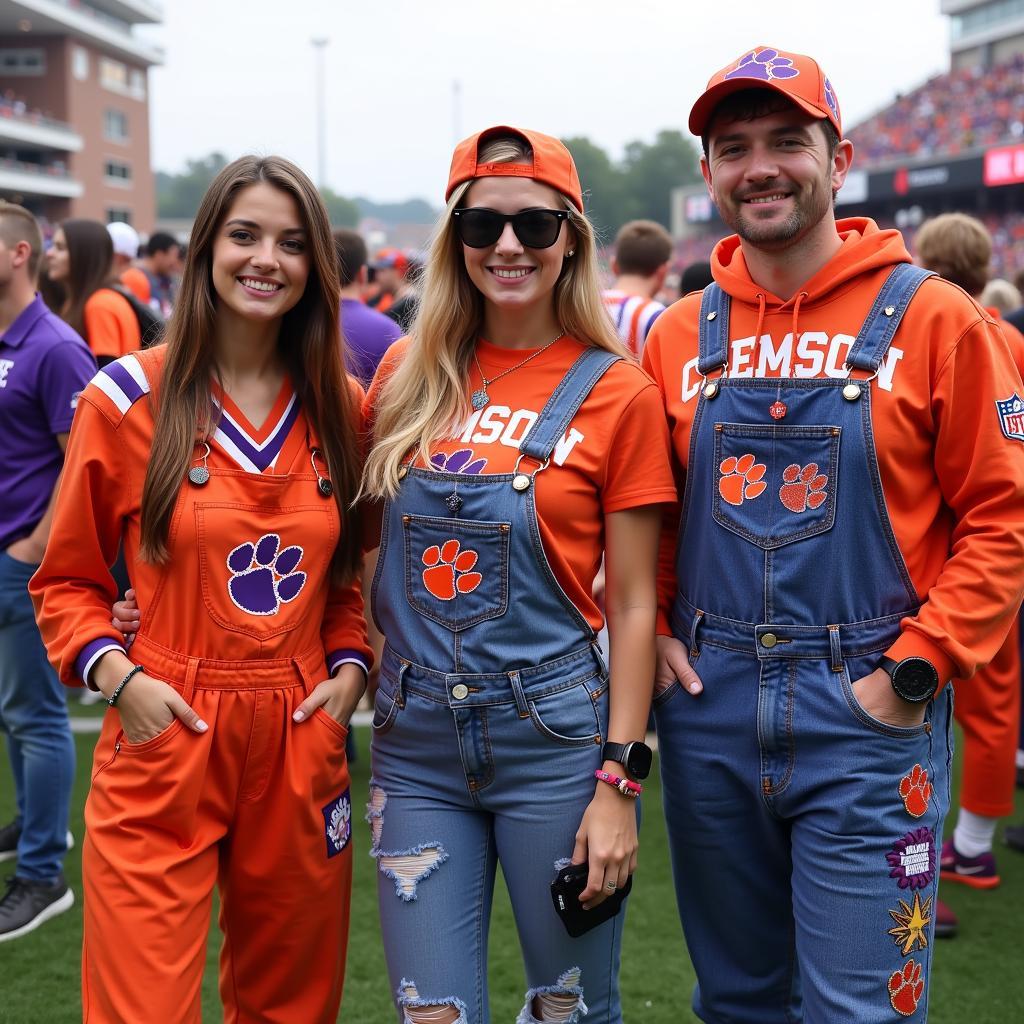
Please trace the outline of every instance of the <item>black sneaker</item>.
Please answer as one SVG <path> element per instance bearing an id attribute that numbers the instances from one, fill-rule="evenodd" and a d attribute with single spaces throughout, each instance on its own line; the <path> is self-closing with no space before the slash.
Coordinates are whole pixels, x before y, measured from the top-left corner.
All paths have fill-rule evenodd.
<path id="1" fill-rule="evenodd" d="M 13 821 L 7 825 L 0 828 L 0 862 L 17 859 L 17 848 L 21 833 L 21 827 L 19 822 Z M 69 828 L 66 834 L 66 846 L 69 851 L 74 847 L 75 843 L 74 837 Z"/>
<path id="2" fill-rule="evenodd" d="M 17 847 L 21 832 L 21 827 L 19 821 L 13 821 L 0 828 L 0 863 L 17 858 Z"/>
<path id="3" fill-rule="evenodd" d="M 7 879 L 7 891 L 0 900 L 0 943 L 17 938 L 29 933 L 48 920 L 71 908 L 74 903 L 74 895 L 61 874 L 54 885 L 32 881 L 13 876 Z"/>
<path id="4" fill-rule="evenodd" d="M 1024 823 L 1014 826 L 1007 826 L 1004 833 L 1004 838 L 1007 845 L 1020 852 L 1024 853 Z"/>

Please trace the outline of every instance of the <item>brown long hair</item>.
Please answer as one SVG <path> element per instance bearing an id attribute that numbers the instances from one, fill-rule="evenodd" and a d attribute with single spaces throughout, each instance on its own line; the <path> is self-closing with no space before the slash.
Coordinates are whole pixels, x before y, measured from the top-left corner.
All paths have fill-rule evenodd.
<path id="1" fill-rule="evenodd" d="M 167 352 L 156 397 L 156 424 L 142 497 L 140 554 L 147 560 L 163 564 L 168 559 L 167 536 L 177 497 L 193 456 L 198 429 L 205 433 L 215 424 L 209 384 L 214 369 L 213 352 L 217 299 L 212 280 L 212 252 L 215 235 L 240 190 L 263 181 L 293 197 L 300 211 L 310 253 L 310 273 L 301 299 L 283 316 L 277 344 L 311 428 L 319 440 L 343 525 L 333 563 L 333 575 L 338 582 L 351 578 L 358 568 L 361 554 L 360 532 L 352 509 L 362 469 L 361 442 L 356 430 L 354 401 L 344 372 L 339 321 L 339 282 L 328 214 L 313 183 L 297 166 L 278 156 L 260 157 L 249 155 L 234 161 L 219 173 L 205 194 L 195 218 L 176 305 L 165 334 Z"/>
<path id="2" fill-rule="evenodd" d="M 86 219 L 68 219 L 61 224 L 68 252 L 68 275 L 64 282 L 65 300 L 60 312 L 61 317 L 83 337 L 87 338 L 84 321 L 84 308 L 87 301 L 97 290 L 109 286 L 114 280 L 112 240 L 104 224 L 98 221 Z"/>

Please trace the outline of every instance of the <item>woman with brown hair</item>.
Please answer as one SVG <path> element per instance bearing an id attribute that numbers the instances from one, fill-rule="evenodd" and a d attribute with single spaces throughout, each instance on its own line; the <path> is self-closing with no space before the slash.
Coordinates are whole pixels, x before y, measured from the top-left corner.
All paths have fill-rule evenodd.
<path id="1" fill-rule="evenodd" d="M 117 282 L 114 270 L 112 241 L 106 227 L 98 221 L 69 218 L 56 229 L 47 257 L 46 272 L 49 280 L 62 289 L 65 298 L 58 310 L 59 315 L 87 341 L 99 365 L 103 366 L 121 356 L 140 349 L 142 341 L 138 321 L 129 300 L 115 289 Z"/>
<path id="2" fill-rule="evenodd" d="M 358 387 L 344 377 L 338 326 L 338 282 L 327 212 L 307 175 L 284 159 L 245 157 L 226 167 L 211 185 L 197 213 L 176 312 L 163 345 L 119 359 L 102 370 L 81 396 L 47 554 L 31 585 L 43 638 L 64 683 L 98 688 L 115 710 L 104 719 L 86 811 L 83 1012 L 89 1022 L 197 1022 L 212 890 L 218 883 L 221 896 L 221 995 L 229 1021 L 334 1022 L 341 996 L 351 873 L 351 806 L 345 744 L 347 721 L 363 690 L 369 657 L 358 582 L 359 531 L 351 510 L 359 479 Z M 121 540 L 143 615 L 129 658 L 109 617 L 116 588 L 107 569 Z"/>

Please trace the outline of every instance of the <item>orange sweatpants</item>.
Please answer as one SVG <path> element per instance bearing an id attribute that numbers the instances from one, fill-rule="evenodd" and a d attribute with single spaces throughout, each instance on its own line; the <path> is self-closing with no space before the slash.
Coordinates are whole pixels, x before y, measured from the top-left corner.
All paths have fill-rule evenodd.
<path id="1" fill-rule="evenodd" d="M 991 662 L 968 680 L 954 680 L 954 716 L 963 729 L 963 768 L 960 804 L 967 810 L 986 817 L 997 818 L 1011 814 L 1014 806 L 1015 760 L 1020 723 L 1021 671 L 1018 637 L 1019 623 L 1015 622 L 1003 644 Z"/>
<path id="2" fill-rule="evenodd" d="M 95 754 L 92 787 L 86 805 L 87 833 L 83 853 L 84 890 L 83 1019 L 90 1024 L 199 1024 L 201 983 L 214 884 L 220 885 L 223 942 L 219 969 L 225 1024 L 334 1024 L 341 999 L 352 867 L 351 806 L 344 729 L 322 710 L 298 725 L 291 713 L 318 680 L 326 677 L 322 651 L 277 662 L 202 662 L 176 655 L 139 636 L 130 652 L 150 674 L 174 684 L 210 728 L 204 735 L 192 732 L 177 719 L 157 737 L 135 746 L 124 739 L 116 712 L 107 715 Z"/>

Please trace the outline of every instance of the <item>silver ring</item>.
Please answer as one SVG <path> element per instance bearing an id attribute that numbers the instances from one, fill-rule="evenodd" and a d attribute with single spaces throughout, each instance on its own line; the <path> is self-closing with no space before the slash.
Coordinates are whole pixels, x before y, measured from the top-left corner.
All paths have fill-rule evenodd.
<path id="1" fill-rule="evenodd" d="M 605 883 L 605 888 L 611 891 L 617 890 L 617 884 L 613 881 L 609 881 Z"/>

